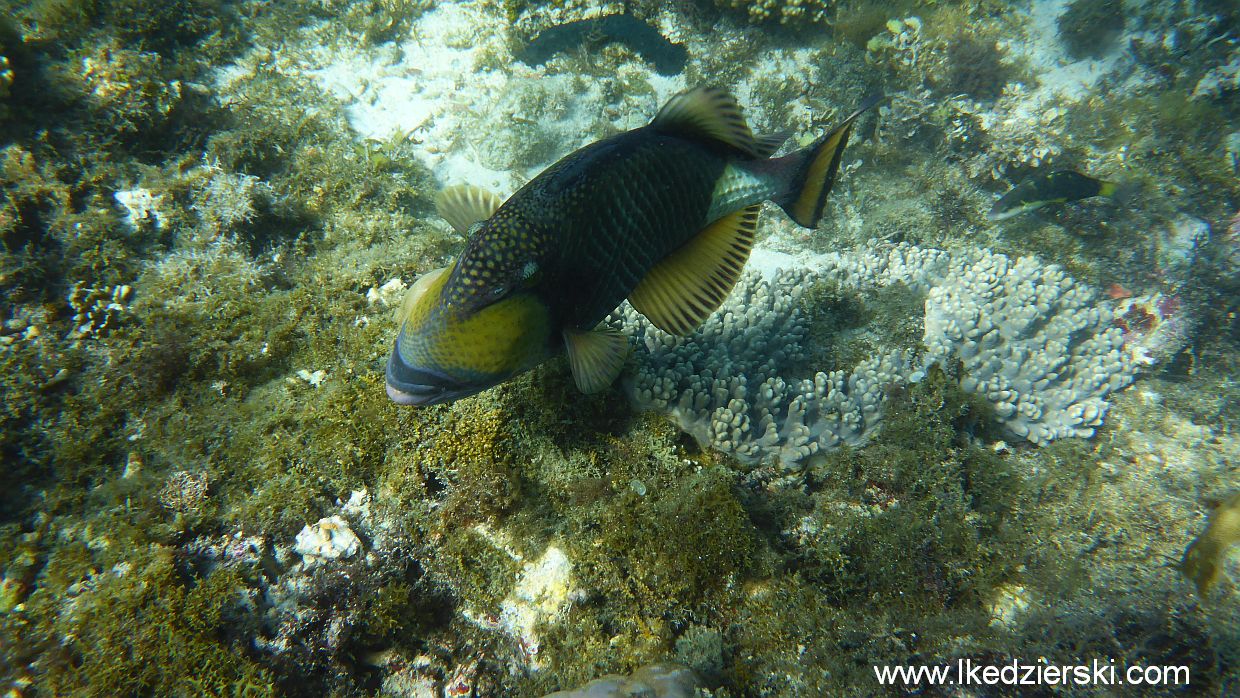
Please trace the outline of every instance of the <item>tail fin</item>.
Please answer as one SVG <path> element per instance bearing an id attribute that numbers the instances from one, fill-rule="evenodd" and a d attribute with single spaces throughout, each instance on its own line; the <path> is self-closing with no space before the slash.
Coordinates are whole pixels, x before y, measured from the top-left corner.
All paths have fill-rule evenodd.
<path id="1" fill-rule="evenodd" d="M 1128 205 L 1139 201 L 1145 189 L 1144 181 L 1134 178 L 1128 178 L 1120 180 L 1104 182 L 1099 195 L 1112 197 L 1119 205 Z"/>
<path id="2" fill-rule="evenodd" d="M 839 126 L 809 146 L 778 159 L 787 163 L 793 169 L 788 185 L 782 197 L 776 201 L 795 222 L 806 228 L 814 228 L 822 215 L 826 198 L 833 184 L 852 125 L 858 116 L 884 99 L 881 93 L 869 97 Z"/>

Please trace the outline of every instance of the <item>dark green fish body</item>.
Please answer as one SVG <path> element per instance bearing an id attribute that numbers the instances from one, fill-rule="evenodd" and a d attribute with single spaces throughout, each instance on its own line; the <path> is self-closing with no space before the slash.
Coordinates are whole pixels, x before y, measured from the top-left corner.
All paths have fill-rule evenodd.
<path id="1" fill-rule="evenodd" d="M 818 221 L 853 118 L 808 148 L 778 159 L 768 157 L 782 138 L 756 138 L 747 129 L 731 96 L 717 90 L 696 90 L 673 99 L 650 125 L 611 137 L 575 151 L 532 180 L 502 204 L 485 194 L 458 187 L 440 207 L 445 217 L 471 236 L 464 251 L 452 266 L 425 276 L 411 290 L 401 314 L 402 328 L 387 369 L 388 395 L 401 404 L 436 404 L 475 393 L 522 372 L 566 348 L 577 385 L 587 393 L 607 387 L 621 367 L 628 342 L 620 335 L 594 327 L 625 299 L 665 331 L 689 333 L 720 305 L 739 276 L 752 244 L 758 205 L 768 198 L 780 204 L 799 223 L 811 226 Z"/>
<path id="2" fill-rule="evenodd" d="M 998 200 L 987 215 L 991 221 L 1000 221 L 1051 204 L 1060 204 L 1097 196 L 1114 196 L 1117 188 L 1114 183 L 1099 180 L 1071 170 L 1058 170 L 1043 174 L 1032 174 Z"/>
<path id="3" fill-rule="evenodd" d="M 492 256 L 490 249 L 511 231 L 537 228 L 543 249 L 534 252 L 545 275 L 539 291 L 559 322 L 584 329 L 592 328 L 625 299 L 649 269 L 705 227 L 716 184 L 727 165 L 729 154 L 714 147 L 644 127 L 609 138 L 577 151 L 525 186 L 495 213 L 495 227 L 479 240 L 475 256 L 467 254 L 462 262 L 472 265 Z"/>

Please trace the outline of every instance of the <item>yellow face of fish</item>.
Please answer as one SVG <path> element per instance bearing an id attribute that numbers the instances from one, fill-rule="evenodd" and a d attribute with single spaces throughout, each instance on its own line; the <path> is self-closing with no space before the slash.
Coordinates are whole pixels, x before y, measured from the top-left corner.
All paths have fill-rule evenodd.
<path id="1" fill-rule="evenodd" d="M 444 288 L 451 276 L 452 266 L 428 273 L 419 279 L 409 291 L 400 312 L 401 329 L 386 369 L 387 393 L 392 400 L 402 405 L 432 405 L 454 400 L 480 392 L 538 364 L 549 355 L 552 324 L 546 305 L 535 295 L 521 289 L 474 310 L 466 310 L 444 301 Z"/>

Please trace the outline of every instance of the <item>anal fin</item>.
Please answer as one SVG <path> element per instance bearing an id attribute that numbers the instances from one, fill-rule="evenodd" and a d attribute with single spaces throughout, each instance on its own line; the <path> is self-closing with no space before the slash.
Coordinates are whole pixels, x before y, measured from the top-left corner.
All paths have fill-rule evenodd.
<path id="1" fill-rule="evenodd" d="M 701 325 L 725 300 L 739 278 L 753 245 L 760 205 L 754 205 L 727 215 L 713 222 L 649 271 L 629 296 L 630 304 L 657 327 L 672 334 L 685 336 Z"/>

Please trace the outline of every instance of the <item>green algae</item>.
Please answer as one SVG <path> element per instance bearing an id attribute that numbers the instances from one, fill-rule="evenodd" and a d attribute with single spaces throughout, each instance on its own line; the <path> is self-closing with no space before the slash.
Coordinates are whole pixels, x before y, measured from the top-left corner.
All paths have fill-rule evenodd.
<path id="1" fill-rule="evenodd" d="M 907 606 L 910 612 L 924 613 L 966 605 L 977 606 L 980 599 L 1012 573 L 1012 553 L 1021 540 L 1003 540 L 1004 518 L 1018 493 L 1014 477 L 1005 472 L 1003 460 L 990 451 L 969 445 L 964 435 L 984 429 L 989 409 L 980 398 L 963 394 L 941 370 L 933 369 L 925 380 L 897 397 L 874 445 L 856 452 L 844 449 L 825 455 L 814 468 L 814 477 L 828 486 L 816 495 L 814 518 L 822 532 L 809 547 L 802 573 L 823 587 L 836 601 L 862 597 L 893 607 Z"/>
<path id="2" fill-rule="evenodd" d="M 35 592 L 26 603 L 35 618 L 46 608 L 45 620 L 33 624 L 18 635 L 32 644 L 8 650 L 17 656 L 36 651 L 45 687 L 58 694 L 117 695 L 149 692 L 164 695 L 212 694 L 217 695 L 272 695 L 271 676 L 236 647 L 222 640 L 228 626 L 228 612 L 236 605 L 239 580 L 228 572 L 219 572 L 188 586 L 182 580 L 171 549 L 155 546 L 129 554 L 124 564 L 105 573 L 88 565 L 89 553 L 80 547 L 71 559 L 60 553 L 48 564 L 49 583 L 57 585 L 75 577 L 75 584 L 90 584 L 91 590 L 81 596 L 73 613 L 57 613 L 60 601 L 47 587 Z M 57 638 L 72 638 L 63 644 Z"/>
<path id="3" fill-rule="evenodd" d="M 1076 0 L 1068 4 L 1067 8 L 1056 20 L 1060 39 L 1072 58 L 1095 58 L 1104 55 L 1112 46 L 1124 28 L 1125 10 L 1124 3 L 1113 0 L 1094 2 L 1086 0 Z"/>
<path id="4" fill-rule="evenodd" d="M 657 488 L 642 496 L 627 491 L 611 497 L 594 516 L 578 523 L 586 529 L 572 538 L 579 543 L 575 552 L 584 556 L 583 564 L 591 571 L 591 587 L 617 590 L 646 617 L 676 622 L 690 614 L 709 616 L 722 611 L 731 592 L 748 577 L 762 574 L 757 533 L 732 488 L 732 476 L 720 470 L 705 470 L 680 479 L 671 489 Z M 601 551 L 593 554 L 581 543 L 592 539 L 589 545 Z"/>
<path id="5" fill-rule="evenodd" d="M 166 53 L 193 44 L 208 57 L 219 58 L 214 49 L 222 44 L 221 35 L 236 37 L 237 15 L 233 4 L 216 0 L 177 0 L 155 3 L 144 0 L 36 0 L 28 9 L 30 19 L 38 29 L 38 38 L 53 39 L 69 45 L 85 42 L 99 35 L 114 35 L 127 44 L 143 49 Z"/>

